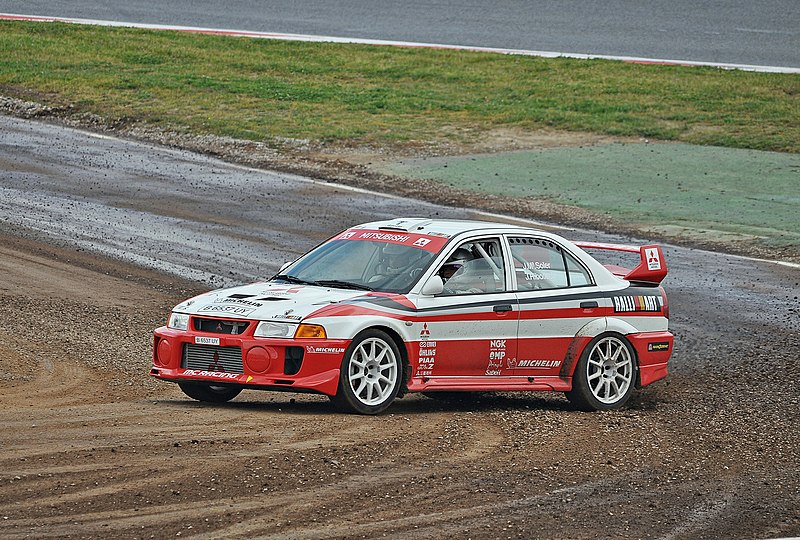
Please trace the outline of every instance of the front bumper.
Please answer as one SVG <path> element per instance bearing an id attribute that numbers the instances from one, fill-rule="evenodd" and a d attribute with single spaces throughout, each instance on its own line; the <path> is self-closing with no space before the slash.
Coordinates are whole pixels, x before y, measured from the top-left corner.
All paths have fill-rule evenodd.
<path id="1" fill-rule="evenodd" d="M 334 396 L 337 391 L 341 362 L 350 340 L 337 340 L 257 338 L 247 334 L 235 335 L 176 330 L 164 327 L 154 330 L 151 376 L 173 382 L 205 382 L 261 389 L 319 393 Z"/>

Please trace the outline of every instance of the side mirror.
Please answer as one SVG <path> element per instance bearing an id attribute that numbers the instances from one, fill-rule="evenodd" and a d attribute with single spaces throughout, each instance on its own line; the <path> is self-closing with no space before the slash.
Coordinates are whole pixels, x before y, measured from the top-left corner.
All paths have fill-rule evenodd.
<path id="1" fill-rule="evenodd" d="M 423 287 L 420 294 L 427 296 L 434 296 L 443 292 L 444 283 L 441 277 L 437 274 L 428 279 L 428 280 Z"/>
<path id="2" fill-rule="evenodd" d="M 279 274 L 283 273 L 284 270 L 292 264 L 292 262 L 290 261 L 285 263 L 280 267 L 280 268 L 278 272 Z"/>

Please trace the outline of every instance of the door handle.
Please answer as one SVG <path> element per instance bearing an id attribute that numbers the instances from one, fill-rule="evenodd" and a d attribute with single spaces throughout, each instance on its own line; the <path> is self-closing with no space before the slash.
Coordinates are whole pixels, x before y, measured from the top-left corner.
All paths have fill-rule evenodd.
<path id="1" fill-rule="evenodd" d="M 585 309 L 590 309 L 599 307 L 599 306 L 598 302 L 594 301 L 588 301 L 584 302 L 580 302 L 580 308 Z"/>
<path id="2" fill-rule="evenodd" d="M 512 311 L 513 308 L 511 304 L 502 304 L 498 305 L 495 305 L 493 309 L 495 313 L 502 313 Z"/>

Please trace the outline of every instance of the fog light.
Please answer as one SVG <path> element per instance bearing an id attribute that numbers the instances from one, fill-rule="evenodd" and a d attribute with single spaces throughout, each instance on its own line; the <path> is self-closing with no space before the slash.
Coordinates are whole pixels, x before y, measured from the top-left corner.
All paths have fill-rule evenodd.
<path id="1" fill-rule="evenodd" d="M 268 370 L 272 361 L 278 359 L 278 353 L 273 347 L 253 347 L 247 351 L 245 361 L 248 368 L 255 373 L 262 373 Z"/>
<path id="2" fill-rule="evenodd" d="M 156 354 L 155 358 L 157 365 L 164 367 L 169 365 L 172 354 L 171 349 L 171 345 L 168 340 L 164 339 L 160 339 L 157 344 L 156 350 Z"/>

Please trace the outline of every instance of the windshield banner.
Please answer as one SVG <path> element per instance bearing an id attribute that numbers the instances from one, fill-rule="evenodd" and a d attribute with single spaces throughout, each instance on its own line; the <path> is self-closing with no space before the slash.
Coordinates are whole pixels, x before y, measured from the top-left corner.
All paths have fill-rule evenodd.
<path id="1" fill-rule="evenodd" d="M 435 236 L 397 231 L 375 230 L 349 229 L 333 239 L 336 240 L 354 240 L 384 242 L 409 246 L 435 253 L 439 252 L 446 243 L 448 238 L 441 236 Z"/>

